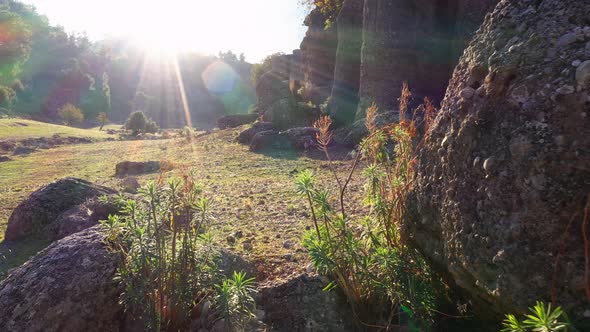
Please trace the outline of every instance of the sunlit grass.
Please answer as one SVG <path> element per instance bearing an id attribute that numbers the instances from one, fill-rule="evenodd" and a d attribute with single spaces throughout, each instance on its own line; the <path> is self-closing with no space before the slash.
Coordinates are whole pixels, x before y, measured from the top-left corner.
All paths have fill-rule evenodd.
<path id="1" fill-rule="evenodd" d="M 292 183 L 293 175 L 298 171 L 309 168 L 319 171 L 323 163 L 285 151 L 269 155 L 250 153 L 248 147 L 232 142 L 240 129 L 236 129 L 212 134 L 195 139 L 190 144 L 183 138 L 164 140 L 125 141 L 109 141 L 89 144 L 71 145 L 36 152 L 26 156 L 14 156 L 12 161 L 0 163 L 0 241 L 2 240 L 8 219 L 13 209 L 31 193 L 47 183 L 68 176 L 73 176 L 118 189 L 121 181 L 114 177 L 115 165 L 121 161 L 169 160 L 175 163 L 177 168 L 171 173 L 179 175 L 181 167 L 192 171 L 214 198 L 212 212 L 215 216 L 217 240 L 250 258 L 266 266 L 265 270 L 278 274 L 305 270 L 307 257 L 301 252 L 293 253 L 293 249 L 283 248 L 283 243 L 288 240 L 298 244 L 308 223 L 304 206 L 300 203 Z M 224 241 L 227 235 L 240 231 L 244 234 L 232 247 Z M 138 177 L 141 184 L 156 178 L 157 174 L 147 174 Z M 347 163 L 335 162 L 337 170 L 344 172 L 348 170 Z M 245 250 L 242 243 L 252 240 L 253 250 Z M 290 254 L 289 262 L 285 264 L 285 256 Z M 13 259 L 10 266 L 20 261 Z M 264 277 L 273 278 L 272 274 Z"/>
<path id="2" fill-rule="evenodd" d="M 0 140 L 11 139 L 17 140 L 34 137 L 50 137 L 56 134 L 63 136 L 84 137 L 102 139 L 113 137 L 113 135 L 108 135 L 106 131 L 99 131 L 98 127 L 90 129 L 83 129 L 40 122 L 31 120 L 20 119 L 14 118 L 16 119 L 0 119 Z M 107 127 L 110 129 L 120 128 L 120 125 L 110 125 L 114 128 Z"/>

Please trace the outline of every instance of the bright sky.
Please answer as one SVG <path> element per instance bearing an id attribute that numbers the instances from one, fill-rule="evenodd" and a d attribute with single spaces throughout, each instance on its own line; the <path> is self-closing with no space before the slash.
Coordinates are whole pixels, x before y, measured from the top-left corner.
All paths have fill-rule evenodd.
<path id="1" fill-rule="evenodd" d="M 223 50 L 231 50 L 236 53 L 244 52 L 249 62 L 258 62 L 267 55 L 280 51 L 289 53 L 294 49 L 298 48 L 306 29 L 302 24 L 306 10 L 300 6 L 298 0 L 168 0 L 164 1 L 144 0 L 25 0 L 25 2 L 35 5 L 39 13 L 46 15 L 52 24 L 62 26 L 69 32 L 86 32 L 91 39 L 98 40 L 108 36 L 129 38 L 142 44 L 151 49 L 165 51 L 195 51 L 208 54 L 215 54 Z"/>

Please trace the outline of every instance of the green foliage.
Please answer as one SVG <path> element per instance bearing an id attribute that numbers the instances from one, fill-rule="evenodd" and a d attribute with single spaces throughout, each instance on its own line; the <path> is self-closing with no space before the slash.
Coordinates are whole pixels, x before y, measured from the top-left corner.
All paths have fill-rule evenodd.
<path id="1" fill-rule="evenodd" d="M 295 179 L 297 192 L 307 200 L 315 229 L 307 232 L 303 238 L 303 245 L 309 253 L 312 263 L 319 273 L 335 278 L 335 284 L 343 291 L 357 316 L 364 322 L 388 326 L 393 318 L 404 316 L 415 325 L 425 328 L 432 323 L 438 290 L 442 286 L 419 253 L 403 241 L 398 228 L 405 209 L 403 202 L 411 183 L 413 169 L 411 168 L 413 127 L 412 123 L 401 123 L 377 130 L 372 122 L 375 118 L 368 118 L 367 124 L 370 134 L 361 145 L 348 179 L 341 179 L 332 168 L 328 148 L 331 137 L 329 130 L 332 122 L 328 117 L 323 117 L 314 124 L 319 129 L 318 143 L 327 156 L 329 167 L 339 188 L 336 198 L 339 206 L 333 206 L 332 192 L 318 185 L 314 175 L 308 170 L 301 172 Z M 365 217 L 353 218 L 346 213 L 346 188 L 361 158 L 365 160 L 367 166 L 364 172 L 366 179 L 366 203 L 370 212 Z M 377 112 L 375 108 L 367 112 L 372 116 Z"/>
<path id="2" fill-rule="evenodd" d="M 531 313 L 526 315 L 524 320 L 520 321 L 512 314 L 507 314 L 505 319 L 502 324 L 503 327 L 502 332 L 526 332 L 530 331 L 537 332 L 546 332 L 569 331 L 571 327 L 567 316 L 560 306 L 551 311 L 551 304 L 547 304 L 538 301 L 535 306 L 529 309 Z"/>
<path id="3" fill-rule="evenodd" d="M 134 111 L 129 117 L 126 122 L 125 127 L 127 130 L 131 130 L 133 135 L 137 135 L 140 133 L 155 133 L 159 130 L 159 126 L 152 120 L 146 117 L 142 111 Z"/>
<path id="4" fill-rule="evenodd" d="M 254 64 L 252 70 L 252 76 L 251 80 L 253 85 L 256 86 L 258 81 L 260 77 L 271 70 L 272 70 L 272 62 L 275 57 L 284 55 L 285 54 L 281 52 L 277 52 L 277 53 L 272 54 L 264 58 L 262 62 L 258 64 Z"/>
<path id="5" fill-rule="evenodd" d="M 60 117 L 66 125 L 71 126 L 79 124 L 84 120 L 84 115 L 81 110 L 73 105 L 68 103 L 59 109 L 58 113 Z"/>
<path id="6" fill-rule="evenodd" d="M 324 16 L 325 20 L 325 29 L 331 28 L 336 21 L 339 12 L 342 7 L 344 0 L 301 0 L 302 4 L 310 8 L 316 8 Z M 311 23 L 307 22 L 305 23 L 309 25 Z"/>
<path id="7" fill-rule="evenodd" d="M 244 330 L 247 319 L 254 317 L 253 311 L 255 310 L 255 301 L 252 295 L 256 292 L 254 278 L 246 278 L 245 272 L 234 272 L 232 279 L 226 279 L 216 286 L 217 291 L 216 300 L 221 315 L 225 321 L 226 327 L 230 330 Z"/>
<path id="8" fill-rule="evenodd" d="M 0 25 L 2 29 L 2 33 L 0 37 L 0 84 L 11 85 L 20 74 L 22 69 L 22 65 L 26 60 L 30 51 L 31 35 L 30 26 L 26 24 L 20 15 L 5 9 L 0 9 Z"/>
<path id="9" fill-rule="evenodd" d="M 102 222 L 107 231 L 107 238 L 111 247 L 120 253 L 122 262 L 117 271 L 116 278 L 122 285 L 125 291 L 121 295 L 121 301 L 134 316 L 140 318 L 149 330 L 180 330 L 190 322 L 191 311 L 203 301 L 213 295 L 217 271 L 218 251 L 213 244 L 212 238 L 207 232 L 210 221 L 210 206 L 200 185 L 187 176 L 185 181 L 173 177 L 167 181 L 150 182 L 139 190 L 139 200 L 128 200 L 120 197 L 121 216 L 110 216 L 108 220 Z"/>

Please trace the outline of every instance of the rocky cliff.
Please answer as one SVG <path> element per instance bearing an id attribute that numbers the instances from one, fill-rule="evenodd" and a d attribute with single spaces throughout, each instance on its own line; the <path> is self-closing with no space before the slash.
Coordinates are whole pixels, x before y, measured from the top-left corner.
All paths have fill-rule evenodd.
<path id="1" fill-rule="evenodd" d="M 571 0 L 503 0 L 487 18 L 464 53 L 453 75 L 440 111 L 420 153 L 416 187 L 410 200 L 411 216 L 405 223 L 405 234 L 446 277 L 491 313 L 521 312 L 538 300 L 555 301 L 580 318 L 587 308 L 585 269 L 583 208 L 590 186 L 590 138 L 588 134 L 590 101 L 590 2 Z"/>

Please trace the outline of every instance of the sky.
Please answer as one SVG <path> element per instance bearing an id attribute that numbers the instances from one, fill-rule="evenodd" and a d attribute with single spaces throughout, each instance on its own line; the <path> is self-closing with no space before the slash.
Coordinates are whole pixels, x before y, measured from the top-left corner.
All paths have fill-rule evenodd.
<path id="1" fill-rule="evenodd" d="M 297 0 L 169 0 L 163 1 L 145 0 L 26 0 L 24 2 L 34 5 L 39 13 L 46 15 L 53 25 L 61 25 L 69 32 L 85 33 L 93 40 L 98 40 L 108 37 L 124 37 L 141 44 L 151 50 L 164 52 L 193 51 L 208 54 L 216 54 L 220 51 L 232 50 L 235 54 L 244 53 L 248 62 L 258 62 L 267 55 L 280 51 L 287 53 L 298 48 L 306 29 L 302 24 L 306 11 Z"/>

